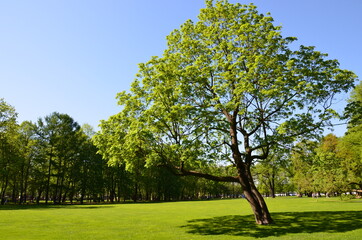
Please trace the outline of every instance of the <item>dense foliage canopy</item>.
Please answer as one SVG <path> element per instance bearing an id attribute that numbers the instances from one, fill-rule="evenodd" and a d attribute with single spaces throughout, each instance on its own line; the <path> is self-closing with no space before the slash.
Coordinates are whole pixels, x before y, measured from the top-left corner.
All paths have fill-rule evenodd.
<path id="1" fill-rule="evenodd" d="M 137 168 L 141 164 L 148 166 L 165 166 L 176 174 L 196 176 L 219 181 L 239 182 L 254 211 L 257 223 L 266 224 L 271 222 L 267 208 L 260 194 L 255 187 L 250 170 L 252 164 L 267 159 L 272 146 L 278 146 L 292 143 L 303 138 L 313 138 L 322 132 L 324 126 L 330 125 L 330 119 L 338 114 L 331 108 L 336 94 L 347 91 L 352 87 L 355 77 L 352 72 L 340 69 L 338 61 L 327 59 L 327 54 L 320 53 L 312 47 L 302 46 L 297 50 L 292 50 L 289 46 L 297 38 L 281 36 L 281 27 L 273 25 L 272 16 L 260 14 L 254 5 L 231 4 L 227 1 L 206 1 L 206 8 L 201 10 L 198 22 L 187 21 L 167 37 L 167 47 L 162 57 L 153 57 L 148 63 L 140 64 L 137 78 L 133 83 L 130 93 L 123 92 L 118 95 L 119 103 L 124 109 L 119 113 L 101 124 L 102 131 L 96 137 L 96 143 L 103 155 L 115 162 L 124 162 L 131 168 Z M 235 167 L 232 175 L 222 176 L 209 173 L 211 168 L 220 164 L 230 164 Z"/>

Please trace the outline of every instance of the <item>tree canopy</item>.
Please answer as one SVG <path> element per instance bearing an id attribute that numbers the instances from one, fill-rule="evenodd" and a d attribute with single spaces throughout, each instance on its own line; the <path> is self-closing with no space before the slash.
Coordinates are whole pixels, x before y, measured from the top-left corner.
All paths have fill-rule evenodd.
<path id="1" fill-rule="evenodd" d="M 289 46 L 297 39 L 293 37 L 282 37 L 280 26 L 274 26 L 272 16 L 259 13 L 254 5 L 231 4 L 227 1 L 215 1 L 207 0 L 205 9 L 201 9 L 198 22 L 189 20 L 167 37 L 167 48 L 161 57 L 152 57 L 150 61 L 139 65 L 139 71 L 129 93 L 124 92 L 118 93 L 118 100 L 123 109 L 120 113 L 101 123 L 101 131 L 95 138 L 101 153 L 115 161 L 125 162 L 128 166 L 137 166 L 140 162 L 148 166 L 165 166 L 176 174 L 197 176 L 220 181 L 232 181 L 240 183 L 246 197 L 254 211 L 257 224 L 267 224 L 272 221 L 264 201 L 255 186 L 250 170 L 253 163 L 267 159 L 271 146 L 281 146 L 306 137 L 312 138 L 321 133 L 324 127 L 330 124 L 330 119 L 337 115 L 332 106 L 336 94 L 347 91 L 352 87 L 356 77 L 351 71 L 340 69 L 338 61 L 327 58 L 327 54 L 317 51 L 312 46 L 300 46 L 298 50 L 294 50 Z M 209 172 L 210 167 L 218 164 L 230 164 L 235 167 L 234 175 L 223 176 L 213 175 Z"/>
<path id="2" fill-rule="evenodd" d="M 357 188 L 362 189 L 362 119 L 362 80 L 353 90 L 350 97 L 349 102 L 345 109 L 345 117 L 348 121 L 348 129 L 346 134 L 341 140 L 339 147 L 340 149 L 339 154 L 344 160 L 344 164 L 345 168 L 349 169 L 347 178 L 350 183 Z"/>

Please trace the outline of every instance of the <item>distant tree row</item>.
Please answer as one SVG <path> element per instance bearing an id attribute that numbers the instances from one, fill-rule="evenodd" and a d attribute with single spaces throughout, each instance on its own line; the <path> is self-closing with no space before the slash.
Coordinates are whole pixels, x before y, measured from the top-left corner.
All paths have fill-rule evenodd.
<path id="1" fill-rule="evenodd" d="M 312 141 L 308 139 L 295 144 L 291 149 L 274 150 L 267 160 L 262 164 L 255 165 L 255 177 L 257 180 L 259 189 L 264 195 L 273 196 L 277 193 L 295 191 L 298 195 L 317 196 L 324 195 L 328 196 L 339 195 L 342 193 L 351 193 L 357 190 L 361 192 L 362 186 L 362 82 L 353 89 L 344 114 L 343 119 L 347 120 L 348 126 L 347 131 L 344 136 L 339 138 L 332 134 L 325 136 L 319 141 Z"/>
<path id="2" fill-rule="evenodd" d="M 75 197 L 80 197 L 80 201 L 89 194 L 93 197 L 97 196 L 102 193 L 102 185 L 106 179 L 102 176 L 106 170 L 106 163 L 101 161 L 101 157 L 96 154 L 96 150 L 85 132 L 71 117 L 65 114 L 54 113 L 34 123 L 26 121 L 19 125 L 16 120 L 17 116 L 14 108 L 8 104 L 2 99 L 0 103 L 1 108 L 0 151 L 0 179 L 1 203 L 3 204 L 9 201 L 21 203 L 28 201 L 33 201 L 38 203 L 43 200 L 47 203 L 51 201 L 55 203 L 59 203 L 69 199 L 71 202 Z"/>
<path id="3" fill-rule="evenodd" d="M 22 204 L 27 202 L 60 204 L 66 202 L 117 202 L 129 200 L 160 201 L 183 200 L 220 197 L 240 197 L 242 192 L 239 186 L 231 182 L 217 182 L 191 176 L 181 177 L 168 169 L 155 166 L 147 166 L 146 158 L 142 158 L 142 153 L 132 157 L 139 159 L 126 169 L 126 164 L 98 154 L 94 141 L 108 143 L 102 138 L 110 134 L 95 133 L 92 127 L 86 124 L 81 127 L 68 114 L 53 113 L 33 123 L 28 121 L 17 124 L 17 114 L 14 108 L 1 99 L 0 104 L 0 195 L 1 205 L 10 202 Z M 362 84 L 359 84 L 353 91 L 345 112 L 344 118 L 348 121 L 348 130 L 345 136 L 339 138 L 332 134 L 328 134 L 319 141 L 306 140 L 297 143 L 289 149 L 278 148 L 272 149 L 267 161 L 253 165 L 254 177 L 260 192 L 266 196 L 274 197 L 278 194 L 298 193 L 298 195 L 317 196 L 323 195 L 330 196 L 362 189 L 362 110 Z M 233 166 L 209 166 L 209 173 L 221 175 L 233 175 Z M 102 122 L 103 132 L 107 129 L 107 122 Z M 112 131 L 112 126 L 107 130 Z"/>
<path id="4" fill-rule="evenodd" d="M 361 155 L 362 131 L 357 134 L 350 133 L 343 137 L 339 138 L 333 134 L 329 134 L 321 139 L 319 142 L 306 140 L 298 143 L 290 150 L 290 154 L 273 154 L 269 159 L 262 164 L 258 164 L 254 167 L 258 188 L 263 195 L 273 197 L 279 193 L 287 193 L 294 192 L 301 196 L 331 196 L 340 195 L 343 193 L 352 193 L 359 189 L 362 189 L 362 166 Z"/>
<path id="5" fill-rule="evenodd" d="M 136 201 L 141 200 L 166 201 L 173 200 L 205 198 L 227 196 L 240 196 L 240 189 L 231 184 L 218 183 L 196 178 L 181 178 L 162 168 L 145 168 L 143 162 L 133 169 L 126 169 L 124 164 L 116 163 L 108 166 L 108 159 L 103 159 L 101 155 L 97 154 L 98 150 L 93 143 L 91 138 L 94 133 L 92 127 L 86 124 L 81 127 L 68 115 L 54 112 L 48 116 L 41 118 L 35 123 L 27 121 L 17 124 L 17 114 L 14 108 L 6 103 L 4 99 L 0 99 L 0 195 L 1 205 L 10 202 L 22 204 L 27 202 L 60 204 L 67 202 L 77 202 L 82 203 L 87 201 L 98 202 L 102 201 L 115 202 L 130 200 Z"/>

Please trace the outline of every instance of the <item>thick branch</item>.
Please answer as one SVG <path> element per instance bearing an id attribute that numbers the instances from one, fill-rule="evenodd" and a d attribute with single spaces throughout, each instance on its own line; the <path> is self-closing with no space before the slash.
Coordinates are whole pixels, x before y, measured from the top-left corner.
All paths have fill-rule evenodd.
<path id="1" fill-rule="evenodd" d="M 234 176 L 217 176 L 205 173 L 195 171 L 191 170 L 186 170 L 181 166 L 182 167 L 178 167 L 167 165 L 162 165 L 162 167 L 164 167 L 168 169 L 169 171 L 175 175 L 180 176 L 193 176 L 202 178 L 219 182 L 239 182 L 239 181 L 238 177 Z"/>

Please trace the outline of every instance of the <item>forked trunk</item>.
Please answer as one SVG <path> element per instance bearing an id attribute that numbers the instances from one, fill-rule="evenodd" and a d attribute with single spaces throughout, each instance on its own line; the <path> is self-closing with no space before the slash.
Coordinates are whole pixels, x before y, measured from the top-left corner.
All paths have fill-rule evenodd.
<path id="1" fill-rule="evenodd" d="M 255 190 L 248 191 L 250 190 L 244 190 L 243 192 L 253 211 L 255 218 L 256 223 L 260 225 L 267 225 L 273 223 L 273 222 L 266 204 L 262 196 L 257 196 L 261 194 L 255 189 Z"/>
<path id="2" fill-rule="evenodd" d="M 252 179 L 250 171 L 246 171 L 248 173 L 240 174 L 239 178 L 241 186 L 242 186 L 243 192 L 253 211 L 255 218 L 256 223 L 260 225 L 268 225 L 273 223 L 273 221 L 271 217 L 267 206 L 264 200 L 264 199 L 257 189 Z"/>
<path id="3" fill-rule="evenodd" d="M 272 177 L 273 178 L 269 180 L 269 185 L 270 193 L 272 198 L 275 198 L 275 177 L 273 173 Z"/>
<path id="4" fill-rule="evenodd" d="M 273 222 L 271 217 L 267 206 L 263 198 L 255 186 L 253 178 L 250 169 L 250 167 L 253 161 L 252 153 L 253 151 L 250 145 L 250 133 L 248 134 L 245 129 L 239 128 L 236 119 L 238 115 L 238 109 L 231 115 L 225 109 L 223 112 L 230 123 L 230 132 L 231 142 L 230 147 L 232 151 L 232 155 L 238 172 L 238 179 L 241 185 L 243 192 L 253 211 L 255 218 L 256 223 L 260 225 L 267 225 Z M 242 154 L 239 148 L 238 131 L 243 134 L 245 154 Z M 268 149 L 264 156 L 258 156 L 261 158 L 266 158 L 268 153 Z"/>

